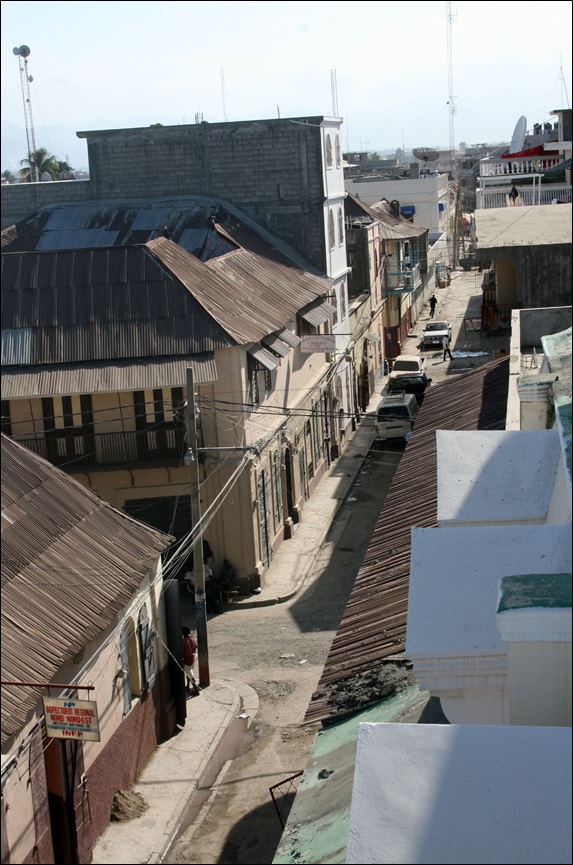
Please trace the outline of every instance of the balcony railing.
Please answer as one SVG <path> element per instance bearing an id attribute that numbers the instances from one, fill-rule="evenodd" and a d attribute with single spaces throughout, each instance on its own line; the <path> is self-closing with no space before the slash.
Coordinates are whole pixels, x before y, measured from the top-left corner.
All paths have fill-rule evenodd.
<path id="1" fill-rule="evenodd" d="M 407 293 L 421 286 L 422 282 L 421 266 L 419 263 L 410 268 L 403 268 L 398 271 L 387 270 L 387 288 L 390 293 Z"/>
<path id="2" fill-rule="evenodd" d="M 181 465 L 185 449 L 184 436 L 185 432 L 183 427 L 157 428 L 140 432 L 126 433 L 71 433 L 52 435 L 45 437 L 13 437 L 19 443 L 68 473 L 104 470 Z"/>
<path id="3" fill-rule="evenodd" d="M 497 160 L 484 160 L 480 161 L 480 177 L 499 177 L 517 175 L 525 175 L 542 174 L 560 163 L 564 160 L 561 155 L 556 156 L 539 156 L 524 158 Z"/>
<path id="4" fill-rule="evenodd" d="M 519 201 L 523 206 L 542 205 L 550 205 L 555 199 L 563 203 L 572 203 L 572 186 L 542 185 L 517 188 L 519 195 Z M 476 190 L 476 209 L 502 208 L 508 206 L 508 197 L 511 192 L 511 186 L 500 186 L 490 189 Z"/>

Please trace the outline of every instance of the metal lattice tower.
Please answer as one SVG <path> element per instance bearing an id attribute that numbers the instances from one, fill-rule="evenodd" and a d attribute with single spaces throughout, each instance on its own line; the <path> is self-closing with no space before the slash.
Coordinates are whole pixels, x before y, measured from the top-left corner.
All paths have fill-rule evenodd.
<path id="1" fill-rule="evenodd" d="M 13 49 L 14 55 L 18 56 L 23 100 L 28 151 L 28 157 L 32 181 L 39 181 L 39 174 L 37 162 L 35 137 L 33 121 L 30 88 L 30 84 L 34 79 L 28 74 L 28 63 L 27 59 L 30 54 L 30 49 L 27 45 L 22 45 Z"/>
<path id="2" fill-rule="evenodd" d="M 449 117 L 449 138 L 450 160 L 450 176 L 453 180 L 455 176 L 455 160 L 454 156 L 455 146 L 455 140 L 454 121 L 456 110 L 454 99 L 453 70 L 452 31 L 453 18 L 451 8 L 451 2 L 446 2 L 447 31 L 447 49 L 448 71 L 448 95 Z"/>

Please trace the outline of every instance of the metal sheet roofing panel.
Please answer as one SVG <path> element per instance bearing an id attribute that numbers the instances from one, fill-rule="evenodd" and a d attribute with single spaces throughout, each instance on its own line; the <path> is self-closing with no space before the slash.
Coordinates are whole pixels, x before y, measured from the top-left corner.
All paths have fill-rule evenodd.
<path id="1" fill-rule="evenodd" d="M 272 354 L 261 346 L 258 345 L 248 350 L 248 353 L 267 369 L 272 371 L 278 367 L 278 362 Z"/>
<path id="2" fill-rule="evenodd" d="M 161 553 L 173 542 L 173 538 L 139 522 L 120 512 L 46 461 L 2 434 L 1 439 L 2 476 L 1 616 L 2 662 L 2 681 L 47 682 L 90 641 L 111 625 L 150 572 L 154 573 Z M 41 692 L 39 688 L 3 686 L 1 706 L 2 744 L 22 727 L 33 710 Z M 41 637 L 41 652 L 37 649 L 39 633 Z"/>
<path id="3" fill-rule="evenodd" d="M 437 523 L 437 473 L 436 430 L 504 430 L 509 382 L 509 358 L 503 358 L 469 373 L 438 384 L 429 389 L 417 418 L 412 437 L 399 464 L 349 598 L 312 701 L 307 710 L 304 722 L 337 720 L 343 710 L 336 705 L 336 688 L 354 676 L 374 671 L 381 663 L 403 654 L 405 646 L 412 527 L 435 527 Z"/>
<path id="4" fill-rule="evenodd" d="M 272 334 L 262 338 L 262 343 L 269 348 L 280 357 L 285 357 L 291 352 L 291 347 L 284 342 L 275 334 Z"/>
<path id="5" fill-rule="evenodd" d="M 49 367 L 3 368 L 1 380 L 1 398 L 5 400 L 80 394 L 113 393 L 124 391 L 185 386 L 187 368 L 193 368 L 195 384 L 211 383 L 217 380 L 217 369 L 213 354 L 184 358 L 105 362 L 93 364 Z"/>

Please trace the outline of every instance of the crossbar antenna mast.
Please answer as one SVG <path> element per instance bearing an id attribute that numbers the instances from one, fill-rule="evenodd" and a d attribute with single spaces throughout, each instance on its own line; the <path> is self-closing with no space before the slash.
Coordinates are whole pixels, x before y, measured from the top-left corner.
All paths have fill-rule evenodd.
<path id="1" fill-rule="evenodd" d="M 338 97 L 337 86 L 337 76 L 336 69 L 330 70 L 331 84 L 332 113 L 332 117 L 339 117 Z"/>
<path id="2" fill-rule="evenodd" d="M 39 172 L 37 162 L 37 156 L 32 111 L 30 88 L 30 83 L 34 80 L 28 71 L 28 61 L 27 59 L 30 54 L 30 48 L 26 45 L 22 45 L 13 49 L 13 54 L 18 57 L 24 110 L 30 172 L 31 181 L 39 181 Z"/>
<path id="3" fill-rule="evenodd" d="M 452 30 L 453 21 L 452 6 L 451 2 L 446 2 L 447 31 L 447 51 L 448 73 L 448 95 L 449 117 L 449 138 L 450 160 L 450 178 L 454 181 L 456 164 L 455 155 L 455 130 L 454 132 L 456 108 L 454 98 L 453 65 Z"/>
<path id="4" fill-rule="evenodd" d="M 226 93 L 224 72 L 223 68 L 220 69 L 221 81 L 222 102 L 223 110 L 223 118 L 224 122 L 228 122 L 228 117 L 226 103 Z"/>

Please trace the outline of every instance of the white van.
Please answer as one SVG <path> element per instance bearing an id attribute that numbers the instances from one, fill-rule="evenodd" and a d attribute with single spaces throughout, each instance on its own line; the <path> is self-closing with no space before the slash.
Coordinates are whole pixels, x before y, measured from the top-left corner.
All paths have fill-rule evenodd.
<path id="1" fill-rule="evenodd" d="M 402 392 L 398 392 L 385 395 L 378 407 L 375 425 L 376 434 L 375 439 L 380 445 L 389 440 L 406 440 L 406 436 L 412 429 L 419 410 L 419 404 L 415 395 Z"/>

